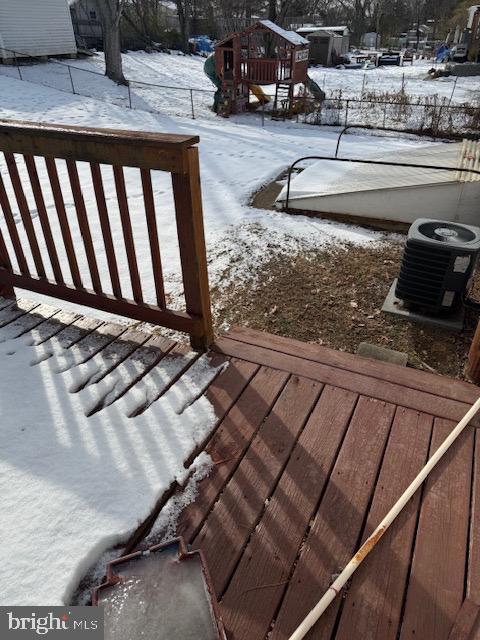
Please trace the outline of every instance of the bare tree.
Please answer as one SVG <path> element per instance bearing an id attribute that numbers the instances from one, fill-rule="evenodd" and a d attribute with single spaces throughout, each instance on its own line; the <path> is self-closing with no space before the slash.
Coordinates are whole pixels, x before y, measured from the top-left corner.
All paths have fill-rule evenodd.
<path id="1" fill-rule="evenodd" d="M 125 0 L 102 0 L 102 2 L 97 3 L 103 30 L 106 75 L 114 81 L 120 84 L 128 84 L 123 73 L 120 42 L 120 21 Z"/>
<path id="2" fill-rule="evenodd" d="M 190 25 L 191 11 L 191 0 L 175 0 L 177 8 L 180 29 L 181 45 L 182 49 L 185 53 L 189 52 Z"/>

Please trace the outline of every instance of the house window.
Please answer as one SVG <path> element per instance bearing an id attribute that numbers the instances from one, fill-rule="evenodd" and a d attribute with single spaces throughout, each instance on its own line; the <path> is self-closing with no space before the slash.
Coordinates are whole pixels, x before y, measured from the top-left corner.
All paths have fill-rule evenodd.
<path id="1" fill-rule="evenodd" d="M 96 11 L 94 10 L 90 10 L 89 14 L 90 16 L 90 20 L 96 20 L 97 18 Z"/>

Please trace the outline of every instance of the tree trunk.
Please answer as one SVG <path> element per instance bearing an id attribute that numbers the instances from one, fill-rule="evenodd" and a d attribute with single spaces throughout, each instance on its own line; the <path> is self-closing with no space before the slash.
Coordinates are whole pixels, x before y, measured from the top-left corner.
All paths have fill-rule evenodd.
<path id="1" fill-rule="evenodd" d="M 120 84 L 128 84 L 123 74 L 120 41 L 120 20 L 122 12 L 122 4 L 120 0 L 103 0 L 97 4 L 102 25 L 104 45 L 104 49 L 106 72 L 107 77 Z"/>
<path id="2" fill-rule="evenodd" d="M 112 80 L 120 84 L 126 85 L 127 83 L 123 73 L 121 54 L 119 26 L 115 27 L 113 26 L 104 30 L 104 48 L 106 71 L 106 75 Z"/>
<path id="3" fill-rule="evenodd" d="M 179 22 L 180 30 L 181 43 L 181 47 L 184 53 L 189 53 L 190 23 L 190 15 L 189 0 L 176 0 L 177 10 Z"/>
<path id="4" fill-rule="evenodd" d="M 268 19 L 273 22 L 275 23 L 276 22 L 277 14 L 277 1 L 275 0 L 269 0 L 268 11 Z"/>

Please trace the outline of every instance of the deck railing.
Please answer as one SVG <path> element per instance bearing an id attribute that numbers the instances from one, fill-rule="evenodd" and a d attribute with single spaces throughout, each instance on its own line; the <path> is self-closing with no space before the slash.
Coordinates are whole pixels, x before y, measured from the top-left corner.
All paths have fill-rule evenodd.
<path id="1" fill-rule="evenodd" d="M 0 150 L 4 155 L 11 185 L 7 188 L 0 171 L 0 206 L 3 211 L 5 236 L 0 229 L 0 295 L 14 295 L 14 286 L 122 316 L 159 325 L 190 334 L 192 347 L 206 349 L 213 339 L 202 212 L 197 137 L 156 133 L 112 130 L 6 121 L 0 123 Z M 165 293 L 152 174 L 156 170 L 171 173 L 180 261 L 183 280 L 185 311 L 168 308 Z M 78 162 L 88 163 L 103 244 L 102 251 L 107 263 L 109 284 L 105 282 L 98 264 L 98 238 L 92 236 L 90 214 L 87 210 Z M 137 256 L 134 229 L 137 222 L 144 224 L 147 231 L 149 252 L 141 256 L 143 272 L 147 262 L 155 289 L 156 302 L 150 305 L 145 302 Z M 124 167 L 136 167 L 139 171 L 143 220 L 131 218 Z M 111 210 L 112 201 L 121 222 L 122 240 L 112 237 Z M 84 252 L 92 289 L 86 287 L 79 266 L 79 251 Z M 110 165 L 113 171 L 114 196 L 109 191 L 100 165 Z M 56 214 L 51 217 L 47 210 L 45 188 L 48 183 Z M 34 224 L 26 192 L 33 196 L 40 224 Z M 64 195 L 65 188 L 70 190 L 76 219 L 72 220 Z M 121 276 L 126 269 L 133 299 L 126 298 Z M 65 160 L 67 180 L 62 185 L 57 160 Z M 79 228 L 82 248 L 75 246 L 72 224 Z M 24 163 L 20 172 L 17 153 L 23 156 Z M 125 265 L 118 261 L 119 252 L 126 256 Z M 47 277 L 46 256 L 53 278 Z M 52 232 L 52 221 L 59 231 Z M 59 253 L 67 257 L 62 264 Z"/>

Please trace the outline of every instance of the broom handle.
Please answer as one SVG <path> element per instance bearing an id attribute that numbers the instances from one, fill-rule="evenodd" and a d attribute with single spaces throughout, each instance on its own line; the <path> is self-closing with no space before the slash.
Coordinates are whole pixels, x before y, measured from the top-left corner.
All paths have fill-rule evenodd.
<path id="1" fill-rule="evenodd" d="M 302 640 L 318 620 L 361 563 L 374 547 L 394 520 L 399 514 L 413 495 L 424 481 L 432 470 L 480 409 L 480 397 L 469 410 L 427 462 L 419 473 L 374 531 L 364 543 L 311 611 L 290 637 L 289 640 Z"/>

